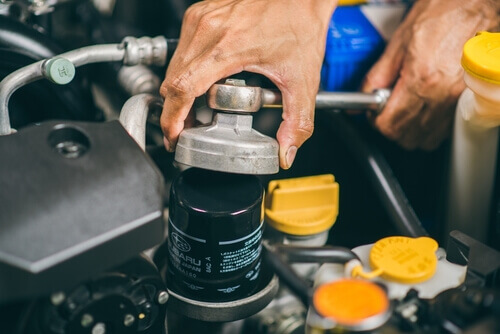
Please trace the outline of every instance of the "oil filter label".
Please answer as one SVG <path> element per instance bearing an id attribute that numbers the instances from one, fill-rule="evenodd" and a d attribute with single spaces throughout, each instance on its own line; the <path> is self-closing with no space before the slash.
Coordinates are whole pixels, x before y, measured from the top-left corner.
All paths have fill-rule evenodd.
<path id="1" fill-rule="evenodd" d="M 262 235 L 261 224 L 253 233 L 246 237 L 231 241 L 219 241 L 219 248 L 222 252 L 221 253 L 220 273 L 224 273 L 236 271 L 251 265 L 259 256 L 261 251 L 260 242 Z"/>
<path id="2" fill-rule="evenodd" d="M 193 291 L 212 290 L 219 294 L 231 294 L 239 290 L 247 290 L 256 284 L 260 271 L 260 257 L 261 253 L 262 225 L 246 236 L 232 240 L 210 240 L 187 234 L 174 225 L 169 218 L 169 265 L 172 271 L 182 277 L 175 277 L 176 281 L 182 278 L 183 286 Z"/>

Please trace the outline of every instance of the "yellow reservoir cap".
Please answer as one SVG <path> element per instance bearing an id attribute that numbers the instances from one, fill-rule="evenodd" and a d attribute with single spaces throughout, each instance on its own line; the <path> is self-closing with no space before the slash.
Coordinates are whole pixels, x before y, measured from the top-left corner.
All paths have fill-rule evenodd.
<path id="1" fill-rule="evenodd" d="M 308 235 L 320 233 L 327 230 L 334 224 L 338 214 L 339 190 L 339 185 L 335 181 L 334 176 L 330 174 L 270 181 L 266 197 L 265 217 L 268 224 L 277 230 L 292 235 Z"/>
<path id="2" fill-rule="evenodd" d="M 394 236 L 381 239 L 375 243 L 370 252 L 370 264 L 373 270 L 381 269 L 382 273 L 381 277 L 390 281 L 394 281 L 400 283 L 410 284 L 423 282 L 431 278 L 435 273 L 437 265 L 437 257 L 435 253 L 438 248 L 438 244 L 434 239 L 426 237 L 414 238 L 399 236 Z"/>
<path id="3" fill-rule="evenodd" d="M 333 320 L 340 325 L 349 326 L 353 326 L 358 325 L 364 321 L 383 314 L 388 311 L 390 303 L 386 293 L 380 286 L 372 282 L 358 279 L 343 279 L 324 284 L 320 286 L 314 291 L 313 302 L 315 308 L 319 315 Z"/>
<path id="4" fill-rule="evenodd" d="M 355 5 L 366 4 L 367 2 L 367 0 L 339 0 L 338 5 L 339 6 L 350 6 Z"/>
<path id="5" fill-rule="evenodd" d="M 500 84 L 500 33 L 480 32 L 476 36 L 470 39 L 465 43 L 461 62 L 463 67 L 466 72 L 475 77 L 488 82 L 496 84 Z"/>

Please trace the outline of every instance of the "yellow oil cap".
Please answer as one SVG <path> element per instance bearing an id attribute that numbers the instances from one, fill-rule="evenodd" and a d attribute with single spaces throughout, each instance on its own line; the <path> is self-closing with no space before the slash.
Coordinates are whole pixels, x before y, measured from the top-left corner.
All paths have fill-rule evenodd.
<path id="1" fill-rule="evenodd" d="M 476 36 L 468 40 L 465 44 L 463 49 L 462 64 L 463 67 L 466 72 L 475 77 L 495 84 L 500 84 L 500 33 L 479 32 Z"/>
<path id="2" fill-rule="evenodd" d="M 278 180 L 269 182 L 266 198 L 265 218 L 268 223 L 277 230 L 292 235 L 308 235 L 320 233 L 329 229 L 334 223 L 338 215 L 339 185 L 336 183 L 333 174 Z"/>
<path id="3" fill-rule="evenodd" d="M 359 279 L 343 279 L 324 284 L 320 286 L 314 291 L 313 300 L 313 304 L 319 315 L 333 320 L 338 324 L 346 326 L 353 326 L 361 324 L 365 321 L 381 315 L 388 312 L 390 303 L 386 293 L 380 286 L 372 282 Z"/>
<path id="4" fill-rule="evenodd" d="M 427 237 L 413 238 L 398 236 L 394 236 L 381 239 L 375 243 L 370 252 L 370 264 L 374 270 L 380 269 L 382 273 L 381 277 L 388 280 L 408 284 L 424 282 L 433 276 L 436 270 L 437 264 L 437 257 L 435 253 L 438 248 L 437 242 L 433 239 Z"/>

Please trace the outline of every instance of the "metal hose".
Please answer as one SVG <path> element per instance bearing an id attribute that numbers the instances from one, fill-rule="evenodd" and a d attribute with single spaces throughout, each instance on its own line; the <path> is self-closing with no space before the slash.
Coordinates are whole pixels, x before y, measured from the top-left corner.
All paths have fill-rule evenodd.
<path id="1" fill-rule="evenodd" d="M 147 117 L 151 108 L 155 106 L 162 106 L 163 102 L 161 98 L 150 94 L 139 94 L 128 99 L 122 108 L 119 119 L 120 122 L 130 135 L 144 151 L 145 150 L 146 132 L 146 127 Z"/>
<path id="2" fill-rule="evenodd" d="M 167 40 L 162 36 L 153 38 L 145 37 L 137 39 L 132 37 L 126 37 L 121 44 L 111 44 L 97 45 L 85 47 L 64 53 L 56 57 L 50 59 L 42 60 L 22 68 L 12 73 L 3 79 L 0 83 L 0 135 L 7 135 L 12 132 L 8 110 L 9 99 L 14 92 L 21 87 L 27 84 L 43 78 L 50 78 L 45 69 L 45 65 L 51 60 L 57 58 L 62 58 L 72 63 L 75 68 L 86 64 L 102 62 L 123 61 L 125 65 L 147 64 L 164 65 L 166 61 L 167 53 Z"/>

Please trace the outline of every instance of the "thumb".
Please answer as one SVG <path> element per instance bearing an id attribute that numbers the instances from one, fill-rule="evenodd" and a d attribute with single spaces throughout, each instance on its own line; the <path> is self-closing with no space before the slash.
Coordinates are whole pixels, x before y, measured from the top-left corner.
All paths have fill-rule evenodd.
<path id="1" fill-rule="evenodd" d="M 281 88 L 283 99 L 283 120 L 277 132 L 277 138 L 280 147 L 279 152 L 280 165 L 284 169 L 289 169 L 294 161 L 298 148 L 312 135 L 314 128 L 314 108 L 317 89 L 312 91 L 303 86 L 291 85 L 286 88 Z"/>

